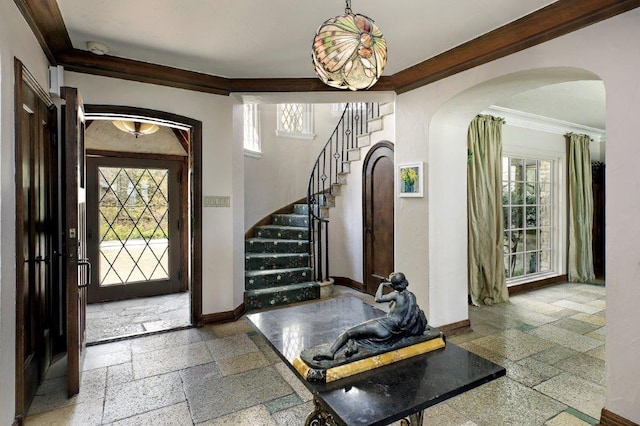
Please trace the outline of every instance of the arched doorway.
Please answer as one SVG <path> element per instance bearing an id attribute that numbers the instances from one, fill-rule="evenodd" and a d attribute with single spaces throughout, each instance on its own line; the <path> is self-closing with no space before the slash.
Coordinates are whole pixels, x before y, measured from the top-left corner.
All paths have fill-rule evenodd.
<path id="1" fill-rule="evenodd" d="M 147 284 L 164 283 L 163 292 L 186 296 L 162 302 L 168 305 L 182 304 L 185 313 L 177 321 L 149 320 L 149 327 L 133 328 L 124 334 L 139 334 L 175 328 L 179 321 L 181 326 L 202 325 L 202 289 L 201 178 L 202 122 L 185 117 L 156 110 L 106 105 L 85 105 L 85 111 L 90 124 L 87 133 L 104 134 L 109 131 L 124 135 L 122 139 L 113 134 L 108 145 L 91 145 L 91 140 L 87 139 L 87 154 L 92 157 L 88 164 L 96 176 L 94 183 L 100 193 L 111 195 L 115 202 L 110 215 L 98 210 L 100 197 L 93 197 L 96 218 L 93 231 L 94 286 L 106 284 L 101 290 L 110 290 L 102 295 L 108 300 L 118 299 L 109 287 L 116 282 L 122 289 L 131 288 L 126 297 L 145 297 L 151 294 L 144 288 Z M 144 137 L 137 138 L 118 129 L 110 122 L 117 119 L 158 124 L 161 128 L 149 149 L 135 149 L 128 146 L 140 145 Z M 115 215 L 124 216 L 133 222 L 130 232 L 120 230 Z M 130 242 L 119 237 L 118 232 L 139 237 Z M 102 250 L 101 241 L 119 247 Z M 115 270 L 121 266 L 128 268 L 125 274 L 116 274 Z M 173 152 L 168 145 L 172 139 L 175 146 Z M 109 341 L 108 336 L 97 341 Z M 145 227 L 142 222 L 152 222 Z M 101 238 L 107 234 L 112 238 Z"/>
<path id="2" fill-rule="evenodd" d="M 373 146 L 368 153 L 363 164 L 363 227 L 364 271 L 363 278 L 365 291 L 370 294 L 375 294 L 382 277 L 387 277 L 394 269 L 394 148 L 392 142 L 382 141 Z"/>

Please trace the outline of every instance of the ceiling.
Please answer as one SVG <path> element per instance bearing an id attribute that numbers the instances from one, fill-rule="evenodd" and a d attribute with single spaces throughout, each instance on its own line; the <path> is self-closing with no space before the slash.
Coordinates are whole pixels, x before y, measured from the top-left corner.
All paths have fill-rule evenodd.
<path id="1" fill-rule="evenodd" d="M 86 41 L 99 41 L 110 46 L 110 55 L 170 66 L 230 78 L 288 78 L 315 77 L 311 59 L 311 44 L 318 26 L 328 19 L 345 12 L 344 0 L 217 0 L 213 1 L 173 0 L 57 0 L 73 46 L 78 49 L 86 49 Z M 384 75 L 396 73 L 526 15 L 553 2 L 549 0 L 461 0 L 444 2 L 440 0 L 353 0 L 351 6 L 354 13 L 360 13 L 373 18 L 387 40 L 389 56 Z"/>
<path id="2" fill-rule="evenodd" d="M 14 0 L 34 30 L 50 60 L 69 70 L 227 95 L 232 92 L 306 92 L 331 90 L 315 76 L 311 59 L 311 45 L 315 31 L 325 20 L 345 12 L 344 0 L 217 0 L 213 1 L 171 0 Z M 517 0 L 461 0 L 446 2 L 439 0 L 351 0 L 351 10 L 374 19 L 387 40 L 388 61 L 381 80 L 369 90 L 404 92 L 545 41 L 638 7 L 639 0 Z M 597 128 L 604 128 L 604 87 L 596 82 L 573 82 L 521 94 L 499 105 Z M 87 41 L 98 41 L 109 46 L 108 56 L 97 56 L 87 52 Z"/>

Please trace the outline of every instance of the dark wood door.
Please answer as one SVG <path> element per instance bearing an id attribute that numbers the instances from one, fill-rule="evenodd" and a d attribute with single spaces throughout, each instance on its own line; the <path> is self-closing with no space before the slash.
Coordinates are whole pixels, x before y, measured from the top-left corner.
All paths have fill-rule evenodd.
<path id="1" fill-rule="evenodd" d="M 64 87 L 61 94 L 65 102 L 63 121 L 63 136 L 61 174 L 63 190 L 61 196 L 62 220 L 64 236 L 63 252 L 64 264 L 62 269 L 66 290 L 67 384 L 68 396 L 76 395 L 79 391 L 85 343 L 86 305 L 86 287 L 88 283 L 90 266 L 86 257 L 85 193 L 84 146 L 84 116 L 82 100 L 76 88 Z"/>
<path id="2" fill-rule="evenodd" d="M 186 230 L 180 223 L 186 208 L 180 195 L 179 184 L 183 174 L 182 170 L 183 162 L 176 160 L 112 157 L 87 157 L 87 228 L 89 259 L 93 266 L 92 280 L 88 288 L 88 302 L 92 303 L 166 294 L 182 291 L 184 279 L 183 267 L 185 256 L 182 246 Z"/>
<path id="3" fill-rule="evenodd" d="M 51 177 L 52 166 L 56 161 L 55 148 L 52 143 L 55 132 L 55 107 L 25 70 L 20 62 L 16 61 L 16 219 L 18 232 L 16 236 L 16 304 L 17 321 L 16 334 L 16 414 L 19 418 L 25 414 L 40 382 L 44 377 L 52 359 L 54 334 L 57 329 L 53 315 L 53 305 L 59 301 L 52 289 L 52 253 L 55 221 L 53 204 L 55 197 L 51 195 L 56 183 Z"/>
<path id="4" fill-rule="evenodd" d="M 364 281 L 365 291 L 370 294 L 375 294 L 382 277 L 387 277 L 394 269 L 394 159 L 393 144 L 385 141 L 374 145 L 366 156 L 363 166 L 363 219 L 364 251 Z"/>

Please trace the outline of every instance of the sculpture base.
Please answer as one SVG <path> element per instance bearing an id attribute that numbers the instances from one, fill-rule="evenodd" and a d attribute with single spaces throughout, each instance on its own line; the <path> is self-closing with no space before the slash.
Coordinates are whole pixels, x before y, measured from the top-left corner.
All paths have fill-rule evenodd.
<path id="1" fill-rule="evenodd" d="M 336 365 L 325 368 L 319 368 L 316 366 L 311 366 L 300 356 L 293 361 L 293 365 L 300 375 L 310 382 L 316 382 L 327 383 L 387 365 L 445 347 L 445 342 L 443 334 L 439 333 L 439 336 L 434 338 L 411 345 L 364 357 L 363 356 L 357 357 L 350 361 L 340 363 Z"/>

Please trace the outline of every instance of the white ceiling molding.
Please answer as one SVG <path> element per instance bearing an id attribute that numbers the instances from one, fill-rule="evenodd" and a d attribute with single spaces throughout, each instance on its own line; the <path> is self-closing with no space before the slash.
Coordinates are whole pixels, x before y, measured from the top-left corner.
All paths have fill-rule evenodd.
<path id="1" fill-rule="evenodd" d="M 502 117 L 506 120 L 506 124 L 513 126 L 557 134 L 576 133 L 585 134 L 591 137 L 594 142 L 603 143 L 606 141 L 606 130 L 586 126 L 552 118 L 515 110 L 503 107 L 492 105 L 481 113 Z"/>

